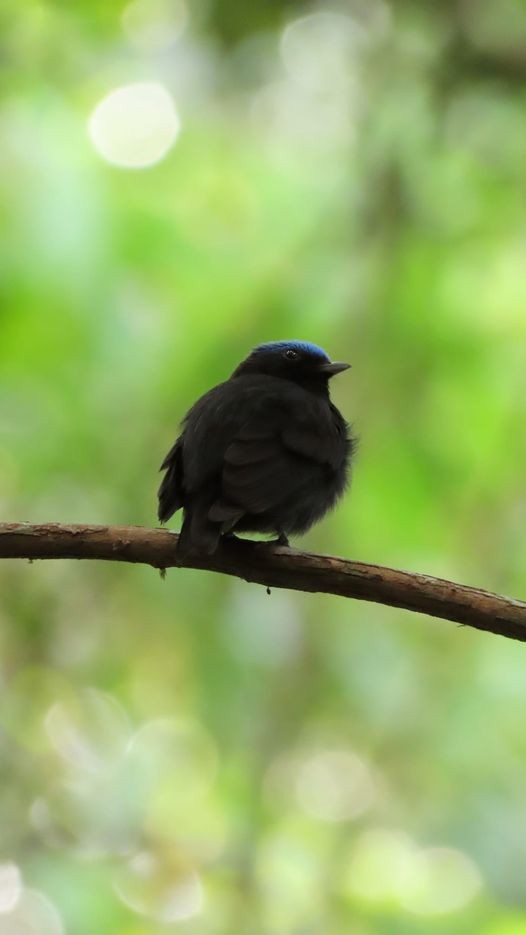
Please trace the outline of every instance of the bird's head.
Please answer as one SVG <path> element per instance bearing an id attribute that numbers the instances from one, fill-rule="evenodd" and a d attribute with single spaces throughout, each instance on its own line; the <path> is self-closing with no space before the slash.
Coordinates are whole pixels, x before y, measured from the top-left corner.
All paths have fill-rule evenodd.
<path id="1" fill-rule="evenodd" d="M 329 379 L 339 373 L 349 368 L 350 364 L 339 362 L 332 362 L 324 350 L 311 343 L 294 340 L 267 343 L 257 346 L 251 353 L 235 370 L 231 377 L 236 377 L 251 374 L 262 374 L 277 377 L 313 387 L 326 388 Z"/>

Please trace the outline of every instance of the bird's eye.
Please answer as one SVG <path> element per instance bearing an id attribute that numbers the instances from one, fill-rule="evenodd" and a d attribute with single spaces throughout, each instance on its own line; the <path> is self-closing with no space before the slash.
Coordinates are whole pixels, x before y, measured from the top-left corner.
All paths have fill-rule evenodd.
<path id="1" fill-rule="evenodd" d="M 298 354 L 295 350 L 291 349 L 287 349 L 284 353 L 284 355 L 287 359 L 292 360 L 297 359 L 298 355 Z"/>

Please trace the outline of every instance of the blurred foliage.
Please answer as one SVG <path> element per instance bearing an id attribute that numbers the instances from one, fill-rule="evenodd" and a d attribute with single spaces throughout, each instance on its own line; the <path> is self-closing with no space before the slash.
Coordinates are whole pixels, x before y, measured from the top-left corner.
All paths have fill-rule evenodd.
<path id="1" fill-rule="evenodd" d="M 256 342 L 287 337 L 313 340 L 355 367 L 335 382 L 334 396 L 362 439 L 352 490 L 336 513 L 308 535 L 306 547 L 441 575 L 524 597 L 526 590 L 526 463 L 525 76 L 526 7 L 521 0 L 452 0 L 438 4 L 353 0 L 337 5 L 148 0 L 109 4 L 3 0 L 1 18 L 0 196 L 2 203 L 0 338 L 0 498 L 3 520 L 154 523 L 157 468 L 189 403 L 225 376 Z M 164 584 L 151 569 L 107 565 L 4 562 L 0 570 L 0 847 L 0 935 L 160 935 L 167 932 L 267 935 L 409 935 L 420 932 L 519 935 L 526 933 L 525 652 L 522 645 L 383 607 L 265 589 L 192 571 L 170 572 Z M 107 162 L 90 140 L 89 117 L 112 90 L 139 82 L 156 82 L 171 94 L 182 128 L 172 148 L 148 168 L 130 170 Z"/>

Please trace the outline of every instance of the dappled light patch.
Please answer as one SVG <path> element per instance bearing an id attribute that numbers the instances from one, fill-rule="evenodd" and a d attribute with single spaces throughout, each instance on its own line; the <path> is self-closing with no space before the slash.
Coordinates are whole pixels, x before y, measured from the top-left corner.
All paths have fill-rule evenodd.
<path id="1" fill-rule="evenodd" d="M 176 140 L 180 129 L 180 122 L 171 97 L 161 84 L 144 82 L 128 85 L 112 91 L 96 105 L 89 119 L 89 134 L 96 151 L 107 161 L 122 168 L 144 168 L 154 165 L 166 155 Z"/>

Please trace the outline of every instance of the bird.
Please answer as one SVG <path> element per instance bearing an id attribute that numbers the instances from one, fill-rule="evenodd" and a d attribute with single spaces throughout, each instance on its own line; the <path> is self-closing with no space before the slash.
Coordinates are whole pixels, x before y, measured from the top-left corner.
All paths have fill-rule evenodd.
<path id="1" fill-rule="evenodd" d="M 348 484 L 355 440 L 346 421 L 330 399 L 329 380 L 350 367 L 347 363 L 333 362 L 319 346 L 299 339 L 258 344 L 236 368 L 228 379 L 205 393 L 189 410 L 182 423 L 182 431 L 160 465 L 164 476 L 158 491 L 158 518 L 164 525 L 180 508 L 185 512 L 177 549 L 181 554 L 214 554 L 222 538 L 242 531 L 274 535 L 273 544 L 289 546 L 289 536 L 303 535 L 335 505 Z"/>

